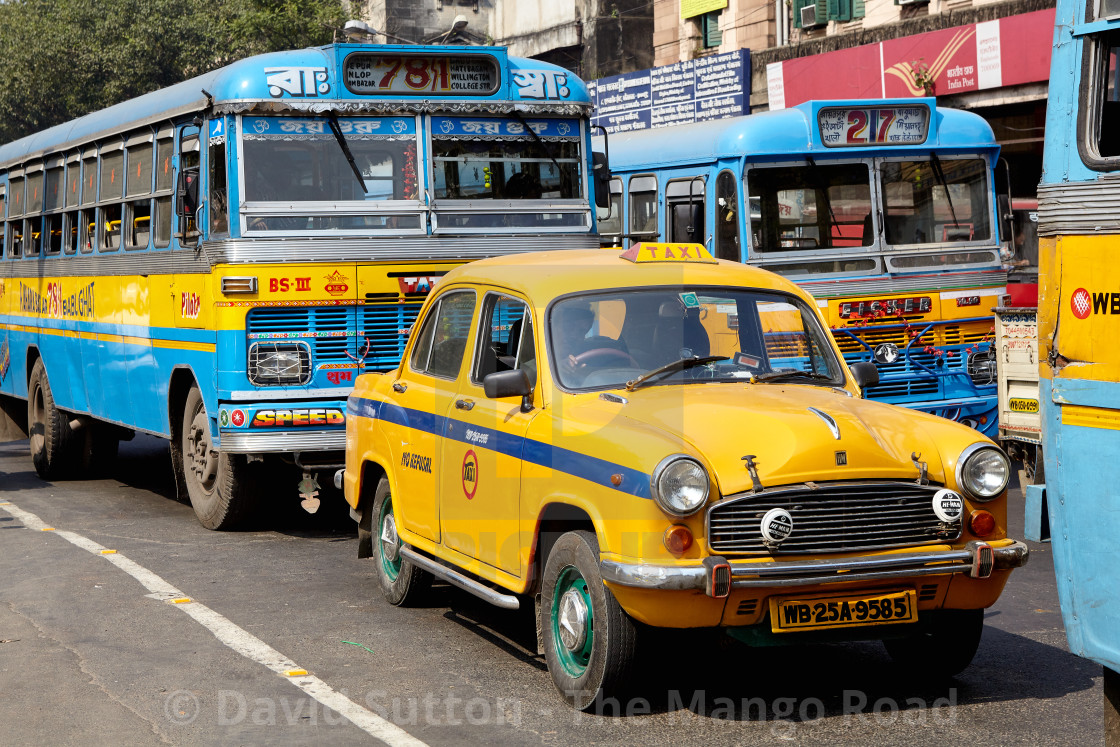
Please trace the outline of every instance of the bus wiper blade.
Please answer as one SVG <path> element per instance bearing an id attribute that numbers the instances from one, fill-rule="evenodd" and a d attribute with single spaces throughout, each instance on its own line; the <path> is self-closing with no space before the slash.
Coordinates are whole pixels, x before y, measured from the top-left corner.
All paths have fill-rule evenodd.
<path id="1" fill-rule="evenodd" d="M 765 382 L 796 378 L 803 378 L 813 380 L 820 380 L 824 381 L 835 382 L 834 377 L 814 372 L 804 371 L 779 371 L 756 375 L 752 377 L 752 382 Z"/>
<path id="2" fill-rule="evenodd" d="M 332 112 L 328 116 L 328 121 L 331 131 L 340 147 L 361 187 L 364 195 L 369 193 L 364 183 L 364 179 L 359 169 L 356 164 L 354 157 L 342 133 L 338 122 L 337 115 Z"/>
<path id="3" fill-rule="evenodd" d="M 631 392 L 648 381 L 660 375 L 686 370 L 701 365 L 705 365 L 710 363 L 729 359 L 729 356 L 715 355 L 711 356 L 682 358 L 659 367 L 644 374 L 626 383 L 626 389 Z"/>
<path id="4" fill-rule="evenodd" d="M 945 192 L 949 209 L 952 217 L 954 228 L 961 226 L 957 220 L 950 192 L 944 174 L 940 160 L 936 153 L 931 153 L 931 165 L 934 172 L 935 176 Z"/>

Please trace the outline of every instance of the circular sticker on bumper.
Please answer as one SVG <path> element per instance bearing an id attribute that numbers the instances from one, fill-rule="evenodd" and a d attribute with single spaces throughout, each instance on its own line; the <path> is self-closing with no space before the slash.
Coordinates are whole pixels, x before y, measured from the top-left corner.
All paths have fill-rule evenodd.
<path id="1" fill-rule="evenodd" d="M 793 528 L 793 522 L 791 514 L 787 510 L 780 508 L 773 508 L 764 515 L 760 523 L 761 534 L 767 544 L 779 544 L 791 535 Z"/>
<path id="2" fill-rule="evenodd" d="M 953 523 L 959 520 L 963 513 L 963 498 L 952 490 L 942 489 L 933 494 L 932 505 L 935 515 L 942 521 L 948 523 Z"/>

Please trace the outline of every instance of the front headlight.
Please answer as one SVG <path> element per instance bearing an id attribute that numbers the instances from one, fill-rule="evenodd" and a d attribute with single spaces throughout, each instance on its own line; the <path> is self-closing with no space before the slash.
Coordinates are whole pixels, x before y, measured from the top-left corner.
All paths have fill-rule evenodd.
<path id="1" fill-rule="evenodd" d="M 986 501 L 994 499 L 1004 491 L 1010 478 L 1010 462 L 1004 453 L 997 448 L 988 444 L 973 444 L 962 453 L 957 463 L 956 477 L 959 487 L 977 501 Z"/>
<path id="2" fill-rule="evenodd" d="M 709 483 L 706 471 L 697 461 L 684 455 L 677 454 L 665 458 L 656 467 L 651 477 L 651 492 L 658 505 L 667 513 L 674 516 L 683 517 L 693 513 L 707 502 L 709 490 Z"/>

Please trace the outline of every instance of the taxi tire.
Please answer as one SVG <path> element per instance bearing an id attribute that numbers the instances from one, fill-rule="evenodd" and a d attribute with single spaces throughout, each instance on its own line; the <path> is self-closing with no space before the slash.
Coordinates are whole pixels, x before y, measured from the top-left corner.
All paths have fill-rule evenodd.
<path id="1" fill-rule="evenodd" d="M 399 558 L 399 569 L 394 579 L 385 568 L 386 561 L 381 536 L 382 532 L 381 521 L 383 508 L 388 501 L 390 511 L 393 510 L 390 482 L 383 476 L 379 480 L 370 509 L 372 511 L 373 555 L 379 585 L 386 600 L 391 604 L 403 607 L 414 606 L 424 599 L 431 585 L 433 578 L 431 574 L 403 558 Z M 401 544 L 398 537 L 398 549 Z"/>
<path id="2" fill-rule="evenodd" d="M 600 551 L 595 533 L 588 531 L 572 531 L 560 536 L 550 550 L 543 573 L 539 619 L 546 662 L 555 685 L 569 705 L 581 711 L 588 710 L 605 699 L 619 695 L 628 682 L 636 661 L 637 628 L 634 622 L 622 609 L 612 593 L 604 584 L 599 571 Z M 590 656 L 583 673 L 576 677 L 569 673 L 560 658 L 561 642 L 556 639 L 553 622 L 554 599 L 561 576 L 573 567 L 586 584 L 586 590 L 591 603 L 593 634 Z"/>
<path id="3" fill-rule="evenodd" d="M 903 638 L 886 639 L 882 642 L 891 658 L 902 667 L 925 676 L 952 677 L 967 668 L 975 656 L 982 636 L 984 624 L 984 609 L 966 609 L 962 610 L 942 610 L 934 612 L 936 626 L 932 629 Z"/>
<path id="4" fill-rule="evenodd" d="M 44 364 L 41 358 L 33 365 L 28 386 L 28 431 L 33 464 L 38 476 L 45 480 L 51 480 L 63 477 L 65 472 L 76 467 L 77 440 L 68 416 L 57 408 L 48 380 Z"/>
<path id="5" fill-rule="evenodd" d="M 259 491 L 252 489 L 249 478 L 249 464 L 244 456 L 219 451 L 214 475 L 203 477 L 193 468 L 202 457 L 196 450 L 196 444 L 204 451 L 213 450 L 209 432 L 209 420 L 201 393 L 197 386 L 192 386 L 185 400 L 183 420 L 179 436 L 183 474 L 190 502 L 200 523 L 209 530 L 231 530 L 243 526 L 255 513 Z"/>

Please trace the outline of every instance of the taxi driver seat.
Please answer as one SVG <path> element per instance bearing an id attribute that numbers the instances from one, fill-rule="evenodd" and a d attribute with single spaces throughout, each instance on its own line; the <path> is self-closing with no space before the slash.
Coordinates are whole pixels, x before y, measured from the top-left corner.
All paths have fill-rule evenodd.
<path id="1" fill-rule="evenodd" d="M 661 359 L 658 365 L 670 362 L 684 355 L 681 350 L 691 351 L 688 355 L 703 357 L 710 354 L 710 339 L 699 318 L 699 309 L 684 309 L 678 300 L 662 302 L 658 312 L 658 321 L 653 333 L 653 348 Z"/>

